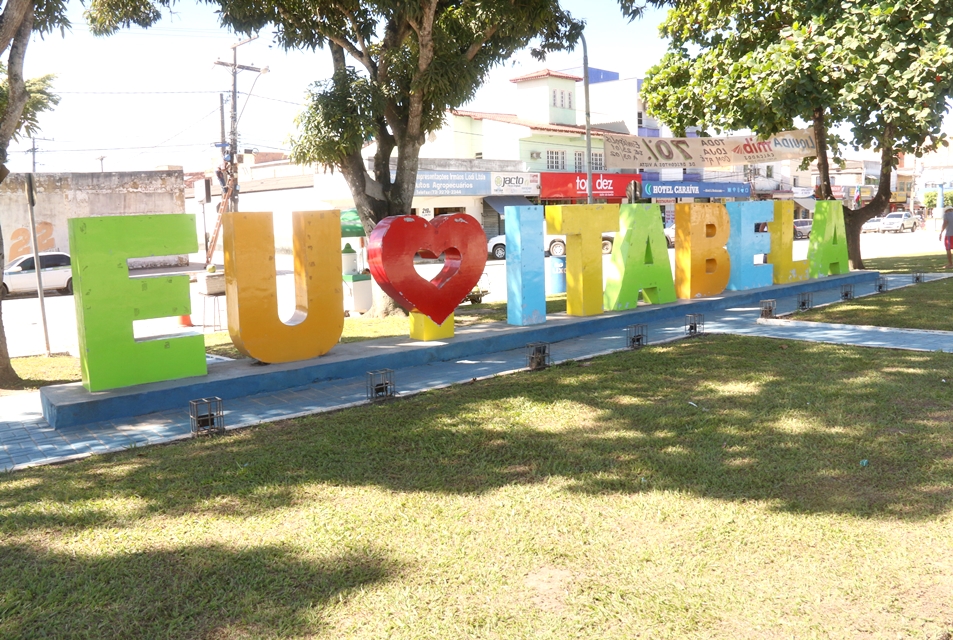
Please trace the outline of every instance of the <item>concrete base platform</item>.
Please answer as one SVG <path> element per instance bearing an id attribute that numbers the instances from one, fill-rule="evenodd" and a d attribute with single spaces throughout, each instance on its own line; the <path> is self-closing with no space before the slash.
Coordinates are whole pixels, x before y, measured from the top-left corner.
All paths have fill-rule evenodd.
<path id="1" fill-rule="evenodd" d="M 756 305 L 763 299 L 790 297 L 798 294 L 839 288 L 841 284 L 874 285 L 880 272 L 859 271 L 844 275 L 739 292 L 725 292 L 722 296 L 693 300 L 683 300 L 663 305 L 645 305 L 627 312 L 610 312 L 598 316 L 582 318 L 560 314 L 549 316 L 546 324 L 527 327 L 517 327 L 496 323 L 460 328 L 453 338 L 440 342 L 415 342 L 407 338 L 392 338 L 338 345 L 328 355 L 315 359 L 286 364 L 262 365 L 247 360 L 209 365 L 209 375 L 101 392 L 89 393 L 78 383 L 45 387 L 40 390 L 44 419 L 55 428 L 119 419 L 177 408 L 187 409 L 189 400 L 213 396 L 227 400 L 264 392 L 272 392 L 334 379 L 361 377 L 368 371 L 385 368 L 396 369 L 439 361 L 450 361 L 519 348 L 530 342 L 555 342 L 641 323 L 648 323 L 681 317 L 688 313 L 710 313 L 729 308 Z"/>

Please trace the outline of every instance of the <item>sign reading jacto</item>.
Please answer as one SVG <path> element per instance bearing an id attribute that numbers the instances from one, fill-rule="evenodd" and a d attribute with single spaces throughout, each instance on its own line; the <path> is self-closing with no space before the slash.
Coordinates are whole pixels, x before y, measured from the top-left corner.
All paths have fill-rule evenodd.
<path id="1" fill-rule="evenodd" d="M 540 197 L 546 199 L 578 199 L 587 197 L 587 177 L 585 173 L 568 173 L 546 172 L 540 174 Z M 641 174 L 633 173 L 593 173 L 593 196 L 600 198 L 625 198 L 628 185 L 634 181 L 641 182 Z"/>

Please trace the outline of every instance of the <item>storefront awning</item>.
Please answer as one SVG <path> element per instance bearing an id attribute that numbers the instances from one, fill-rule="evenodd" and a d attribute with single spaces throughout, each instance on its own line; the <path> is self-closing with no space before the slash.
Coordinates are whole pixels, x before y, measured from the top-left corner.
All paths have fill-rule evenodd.
<path id="1" fill-rule="evenodd" d="M 342 237 L 362 237 L 366 235 L 358 213 L 356 209 L 341 210 L 341 223 Z"/>
<path id="2" fill-rule="evenodd" d="M 812 198 L 810 199 L 798 198 L 794 198 L 794 201 L 800 206 L 808 210 L 813 213 L 815 209 L 816 200 Z"/>
<path id="3" fill-rule="evenodd" d="M 505 207 L 510 206 L 535 206 L 525 196 L 502 195 L 504 196 L 487 196 L 483 197 L 484 204 L 491 207 L 503 217 L 505 214 Z"/>

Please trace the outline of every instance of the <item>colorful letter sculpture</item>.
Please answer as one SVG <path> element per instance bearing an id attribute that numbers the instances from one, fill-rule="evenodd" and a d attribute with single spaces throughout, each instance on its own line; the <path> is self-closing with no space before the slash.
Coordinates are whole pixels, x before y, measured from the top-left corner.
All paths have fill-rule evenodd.
<path id="1" fill-rule="evenodd" d="M 201 335 L 157 339 L 137 342 L 134 337 L 133 321 L 185 315 L 191 311 L 188 275 L 130 279 L 126 259 L 193 253 L 198 249 L 195 215 L 171 214 L 142 216 L 114 216 L 70 219 L 68 224 L 83 386 L 91 392 L 207 374 L 204 339 Z"/>
<path id="2" fill-rule="evenodd" d="M 485 266 L 487 257 L 485 234 L 480 224 L 468 214 L 456 213 L 437 216 L 430 222 L 418 216 L 395 216 L 386 218 L 375 227 L 368 240 L 368 261 L 371 274 L 382 290 L 408 312 L 417 311 L 442 326 L 479 280 Z M 414 269 L 414 256 L 419 253 L 422 257 L 436 259 L 442 253 L 445 257 L 444 267 L 432 281 L 426 281 Z"/>
<path id="3" fill-rule="evenodd" d="M 293 212 L 292 217 L 296 310 L 288 323 L 282 322 L 278 314 L 273 217 L 271 213 L 228 212 L 223 216 L 226 289 L 229 333 L 237 349 L 247 356 L 268 363 L 281 363 L 314 358 L 327 353 L 338 341 L 343 330 L 343 290 L 340 251 L 340 211 Z"/>
<path id="4" fill-rule="evenodd" d="M 729 237 L 729 219 L 724 206 L 717 204 L 677 204 L 675 216 L 676 241 L 675 254 L 675 287 L 678 298 L 684 299 L 718 295 L 724 290 L 730 277 L 731 263 L 728 252 L 725 247 Z"/>
<path id="5" fill-rule="evenodd" d="M 773 284 L 782 284 L 809 279 L 809 265 L 807 260 L 793 261 L 793 201 L 774 201 L 774 207 L 775 214 L 773 222 L 768 223 L 768 227 L 771 238 L 771 249 L 768 255 L 768 261 L 773 267 Z"/>
<path id="6" fill-rule="evenodd" d="M 539 206 L 510 207 L 505 207 L 506 229 L 507 323 L 519 326 L 541 324 L 546 321 L 545 264 L 543 241 L 545 220 L 543 207 Z"/>
<path id="7" fill-rule="evenodd" d="M 603 286 L 601 236 L 603 232 L 619 231 L 619 205 L 582 205 L 547 206 L 545 212 L 548 234 L 566 234 L 567 284 L 567 314 L 571 316 L 584 316 L 603 314 Z"/>
<path id="8" fill-rule="evenodd" d="M 454 315 L 453 313 L 445 319 L 443 323 L 438 325 L 428 317 L 417 311 L 411 311 L 409 315 L 410 319 L 410 338 L 422 341 L 431 341 L 447 339 L 454 337 Z"/>
<path id="9" fill-rule="evenodd" d="M 824 277 L 830 275 L 844 274 L 849 272 L 849 262 L 842 202 L 838 201 L 816 201 L 808 252 L 809 274 L 811 278 Z"/>
<path id="10" fill-rule="evenodd" d="M 611 310 L 624 310 L 637 307 L 640 290 L 645 301 L 654 304 L 674 302 L 676 298 L 674 283 L 662 223 L 661 211 L 659 205 L 641 205 L 623 204 L 620 208 L 620 232 L 615 239 L 604 297 L 604 308 Z"/>
<path id="11" fill-rule="evenodd" d="M 735 291 L 772 286 L 773 278 L 773 268 L 767 264 L 754 264 L 753 259 L 755 255 L 766 254 L 771 251 L 770 234 L 762 232 L 755 232 L 755 227 L 774 220 L 774 209 L 773 202 L 733 202 L 725 204 L 730 221 L 730 232 L 727 247 L 731 260 L 731 271 L 727 289 Z"/>

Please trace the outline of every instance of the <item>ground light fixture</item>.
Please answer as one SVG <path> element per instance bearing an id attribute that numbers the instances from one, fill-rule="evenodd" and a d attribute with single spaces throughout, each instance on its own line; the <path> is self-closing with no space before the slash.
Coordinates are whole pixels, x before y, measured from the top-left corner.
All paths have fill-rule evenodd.
<path id="1" fill-rule="evenodd" d="M 704 333 L 705 321 L 703 313 L 695 313 L 693 314 L 686 314 L 685 319 L 685 333 L 689 336 L 696 336 Z"/>
<path id="2" fill-rule="evenodd" d="M 760 301 L 760 317 L 768 319 L 775 318 L 776 316 L 776 311 L 777 303 L 776 299 L 766 299 Z"/>
<path id="3" fill-rule="evenodd" d="M 648 339 L 647 324 L 634 324 L 627 326 L 625 329 L 626 343 L 627 348 L 635 350 L 639 349 L 648 344 Z"/>
<path id="4" fill-rule="evenodd" d="M 880 276 L 877 281 L 877 292 L 882 293 L 888 291 L 888 284 L 886 276 Z"/>
<path id="5" fill-rule="evenodd" d="M 924 272 L 917 271 L 912 273 L 912 282 L 916 284 L 923 283 L 925 279 L 924 276 L 925 276 Z"/>
<path id="6" fill-rule="evenodd" d="M 813 296 L 811 292 L 806 292 L 802 293 L 797 293 L 797 305 L 796 307 L 798 312 L 810 310 L 813 306 Z"/>
<path id="7" fill-rule="evenodd" d="M 222 398 L 216 397 L 210 397 L 189 401 L 189 410 L 191 429 L 192 438 L 202 435 L 219 434 L 225 433 L 225 427 Z"/>
<path id="8" fill-rule="evenodd" d="M 374 371 L 369 371 L 366 375 L 366 387 L 367 399 L 370 401 L 376 401 L 394 397 L 396 394 L 396 387 L 393 369 L 381 369 Z"/>
<path id="9" fill-rule="evenodd" d="M 551 363 L 550 354 L 550 344 L 546 342 L 535 342 L 527 344 L 525 348 L 527 361 L 527 368 L 532 371 L 541 370 L 549 367 Z"/>
<path id="10" fill-rule="evenodd" d="M 840 296 L 841 300 L 845 301 L 854 300 L 854 284 L 842 284 L 840 287 Z"/>

